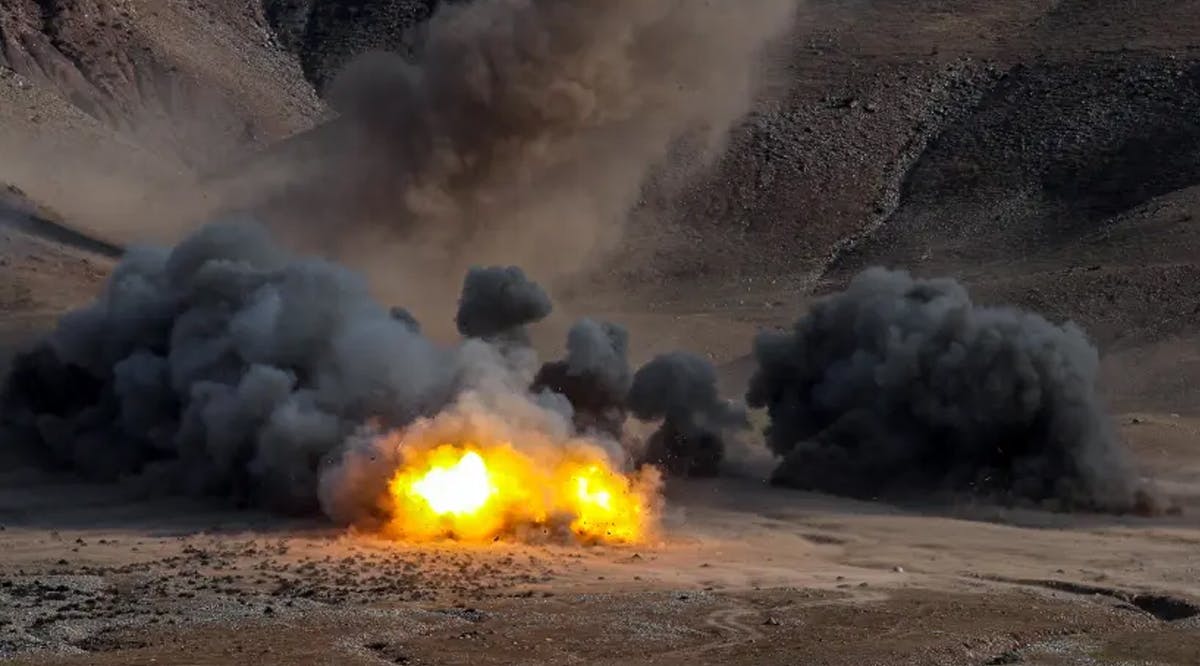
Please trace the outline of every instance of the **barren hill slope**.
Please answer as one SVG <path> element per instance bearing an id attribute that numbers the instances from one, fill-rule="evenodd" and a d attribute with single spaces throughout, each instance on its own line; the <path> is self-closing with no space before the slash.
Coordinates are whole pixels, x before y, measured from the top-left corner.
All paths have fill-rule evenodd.
<path id="1" fill-rule="evenodd" d="M 883 259 L 914 262 L 929 254 L 947 269 L 974 265 L 982 258 L 1014 258 L 1088 232 L 1107 218 L 1200 181 L 1197 157 L 1197 67 L 1200 62 L 1200 4 L 1189 2 L 964 2 L 949 10 L 941 2 L 903 0 L 884 3 L 811 2 L 794 41 L 789 80 L 735 138 L 724 164 L 688 207 L 686 221 L 725 233 L 739 251 L 727 261 L 750 273 L 757 266 L 823 272 L 835 256 L 858 255 L 839 264 L 848 267 Z"/>
<path id="2" fill-rule="evenodd" d="M 890 2 L 810 2 L 793 42 L 788 77 L 734 137 L 723 163 L 683 201 L 674 226 L 644 228 L 651 259 L 633 262 L 630 283 L 642 281 L 648 265 L 687 286 L 671 294 L 678 308 L 731 312 L 758 323 L 784 325 L 794 317 L 794 302 L 823 293 L 866 266 L 884 264 L 928 275 L 952 275 L 966 280 L 980 301 L 1028 306 L 1057 320 L 1074 319 L 1088 328 L 1106 354 L 1112 396 L 1122 407 L 1148 400 L 1185 412 L 1195 403 L 1200 226 L 1200 2 L 1166 1 L 955 3 L 903 0 Z"/>
<path id="3" fill-rule="evenodd" d="M 188 2 L 181 0 L 14 0 L 0 4 L 0 182 L 16 185 L 41 202 L 51 204 L 75 224 L 97 234 L 126 239 L 178 222 L 166 215 L 194 185 L 196 175 L 224 165 L 253 150 L 313 126 L 326 112 L 291 54 L 279 44 L 256 3 L 226 1 Z M 148 201 L 168 191 L 177 202 L 150 213 Z"/>
<path id="4" fill-rule="evenodd" d="M 87 115 L 157 151 L 172 154 L 189 164 L 200 165 L 229 158 L 229 153 L 253 144 L 270 142 L 310 126 L 322 108 L 286 52 L 278 46 L 256 3 L 119 0 L 16 0 L 0 6 L 0 63 L 34 85 L 48 88 Z"/>
<path id="5" fill-rule="evenodd" d="M 355 56 L 366 51 L 376 49 L 409 53 L 413 47 L 411 30 L 430 17 L 442 1 L 438 0 L 377 0 L 350 2 L 339 0 L 263 0 L 265 15 L 283 44 L 296 55 L 310 81 L 320 90 Z"/>

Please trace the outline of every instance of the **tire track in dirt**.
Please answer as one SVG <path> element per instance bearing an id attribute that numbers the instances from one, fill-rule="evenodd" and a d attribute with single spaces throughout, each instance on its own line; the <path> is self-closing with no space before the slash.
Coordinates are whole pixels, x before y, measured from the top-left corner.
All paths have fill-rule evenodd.
<path id="1" fill-rule="evenodd" d="M 888 594 L 875 590 L 854 591 L 846 597 L 823 599 L 791 604 L 781 608 L 758 608 L 742 604 L 722 607 L 712 611 L 704 618 L 703 627 L 716 633 L 717 638 L 699 645 L 661 654 L 647 661 L 679 663 L 719 651 L 740 648 L 770 638 L 758 627 L 767 625 L 767 618 L 776 616 L 783 611 L 795 609 L 882 602 L 890 598 Z"/>
<path id="2" fill-rule="evenodd" d="M 703 626 L 716 633 L 716 638 L 698 645 L 665 653 L 657 656 L 651 661 L 676 663 L 705 656 L 717 651 L 733 649 L 753 643 L 764 638 L 764 634 L 753 626 L 753 618 L 759 614 L 759 610 L 746 606 L 722 607 L 709 613 L 704 619 Z"/>

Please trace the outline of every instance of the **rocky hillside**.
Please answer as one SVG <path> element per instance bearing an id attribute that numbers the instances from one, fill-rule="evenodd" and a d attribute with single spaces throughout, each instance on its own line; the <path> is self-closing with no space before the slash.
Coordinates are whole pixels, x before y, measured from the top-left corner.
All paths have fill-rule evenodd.
<path id="1" fill-rule="evenodd" d="M 258 4 L 232 1 L 186 2 L 175 0 L 11 0 L 0 4 L 0 68 L 10 77 L 9 92 L 37 88 L 58 103 L 26 104 L 25 122 L 32 125 L 46 124 L 51 132 L 59 128 L 58 117 L 63 107 L 154 153 L 168 156 L 194 169 L 214 168 L 248 147 L 264 145 L 312 126 L 324 110 L 289 53 L 280 47 Z"/>
<path id="2" fill-rule="evenodd" d="M 738 299 L 802 287 L 816 293 L 867 265 L 883 263 L 927 274 L 953 274 L 970 282 L 983 299 L 1022 304 L 1085 324 L 1106 348 L 1133 346 L 1195 332 L 1195 312 L 1200 311 L 1199 265 L 1200 158 L 1200 1 L 1173 0 L 961 2 L 951 10 L 932 0 L 894 0 L 887 2 L 812 2 L 798 24 L 783 77 L 733 139 L 725 157 L 707 179 L 683 198 L 672 225 L 640 228 L 651 253 L 627 269 L 639 279 L 648 268 L 698 284 L 729 283 L 728 275 L 740 276 Z"/>
<path id="3" fill-rule="evenodd" d="M 427 19 L 440 4 L 440 0 L 263 0 L 265 15 L 281 41 L 299 60 L 305 74 L 318 90 L 322 90 L 344 65 L 355 56 L 368 50 L 384 50 L 411 54 L 414 45 L 414 29 Z"/>

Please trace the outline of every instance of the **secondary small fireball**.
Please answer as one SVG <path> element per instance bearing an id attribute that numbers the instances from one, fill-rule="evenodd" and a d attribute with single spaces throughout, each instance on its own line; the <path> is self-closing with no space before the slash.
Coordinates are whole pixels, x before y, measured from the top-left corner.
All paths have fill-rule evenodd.
<path id="1" fill-rule="evenodd" d="M 565 529 L 582 542 L 633 543 L 644 540 L 652 530 L 654 519 L 653 502 L 658 477 L 650 469 L 629 476 L 613 469 L 600 451 L 579 444 L 534 451 L 521 450 L 506 442 L 428 445 L 403 444 L 404 464 L 393 476 L 388 488 L 393 511 L 386 531 L 399 538 L 414 540 L 451 539 L 476 542 L 538 530 L 553 531 Z"/>

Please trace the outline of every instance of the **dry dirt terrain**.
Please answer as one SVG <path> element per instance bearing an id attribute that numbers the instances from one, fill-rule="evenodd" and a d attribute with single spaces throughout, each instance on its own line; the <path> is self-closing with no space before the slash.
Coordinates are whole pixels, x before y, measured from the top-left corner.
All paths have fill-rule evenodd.
<path id="1" fill-rule="evenodd" d="M 661 533 L 637 548 L 562 545 L 415 546 L 333 529 L 322 521 L 286 519 L 189 500 L 153 500 L 35 470 L 5 448 L 0 464 L 0 660 L 32 664 L 451 664 L 568 663 L 899 664 L 1200 664 L 1200 166 L 1200 3 L 1189 0 L 811 0 L 804 5 L 771 84 L 714 169 L 667 208 L 635 210 L 625 249 L 588 283 L 587 297 L 559 294 L 566 315 L 590 312 L 629 326 L 637 362 L 665 349 L 689 348 L 722 363 L 723 390 L 739 397 L 751 368 L 746 353 L 756 330 L 788 325 L 806 303 L 875 263 L 961 278 L 983 302 L 1016 304 L 1083 324 L 1103 351 L 1103 390 L 1141 471 L 1181 505 L 1180 515 L 1146 518 L 1056 514 L 983 506 L 893 506 L 769 488 L 752 460 L 743 478 L 670 483 Z M 0 3 L 0 338 L 6 361 L 67 309 L 94 297 L 125 241 L 174 239 L 207 209 L 202 184 L 288 136 L 292 146 L 330 114 L 319 94 L 337 67 L 366 47 L 409 48 L 411 32 L 437 1 L 17 0 Z M 557 318 L 536 339 L 561 340 Z"/>

